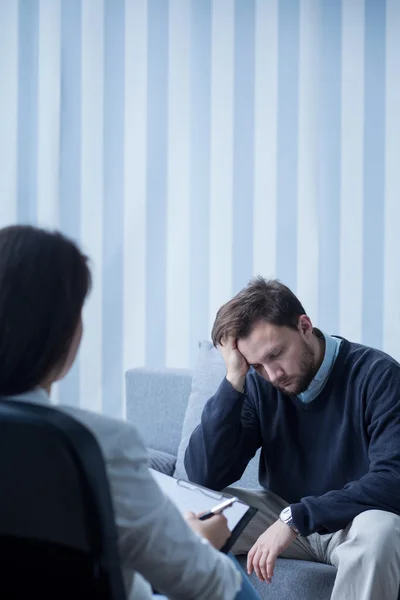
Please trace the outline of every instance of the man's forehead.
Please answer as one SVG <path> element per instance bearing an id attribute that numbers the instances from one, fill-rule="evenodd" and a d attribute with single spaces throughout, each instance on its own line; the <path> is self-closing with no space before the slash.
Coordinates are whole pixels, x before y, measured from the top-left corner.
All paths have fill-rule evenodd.
<path id="1" fill-rule="evenodd" d="M 279 327 L 269 323 L 261 323 L 256 325 L 250 335 L 244 339 L 238 340 L 238 350 L 251 362 L 256 362 L 263 355 L 273 350 L 285 337 L 285 327 Z"/>

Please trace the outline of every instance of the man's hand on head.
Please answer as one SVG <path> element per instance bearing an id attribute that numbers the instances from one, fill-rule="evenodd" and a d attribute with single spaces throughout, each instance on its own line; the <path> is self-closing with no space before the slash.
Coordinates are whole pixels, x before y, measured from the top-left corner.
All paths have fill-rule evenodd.
<path id="1" fill-rule="evenodd" d="M 294 530 L 285 523 L 280 520 L 278 520 L 261 535 L 248 553 L 247 560 L 247 569 L 249 576 L 254 570 L 259 580 L 270 583 L 272 578 L 277 557 L 287 548 L 293 543 L 297 536 Z"/>
<path id="2" fill-rule="evenodd" d="M 222 339 L 218 347 L 224 359 L 227 371 L 226 379 L 230 382 L 233 388 L 240 392 L 242 392 L 244 388 L 246 375 L 249 369 L 249 365 L 244 357 L 237 348 L 237 341 L 231 337 L 227 337 Z"/>

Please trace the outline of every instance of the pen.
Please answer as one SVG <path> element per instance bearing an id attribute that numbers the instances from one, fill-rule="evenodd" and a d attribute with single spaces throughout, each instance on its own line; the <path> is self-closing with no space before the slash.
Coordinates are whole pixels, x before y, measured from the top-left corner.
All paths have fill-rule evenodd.
<path id="1" fill-rule="evenodd" d="M 234 504 L 238 499 L 237 497 L 233 497 L 231 498 L 225 499 L 224 501 L 217 505 L 201 516 L 198 519 L 203 521 L 208 519 L 220 513 Z"/>

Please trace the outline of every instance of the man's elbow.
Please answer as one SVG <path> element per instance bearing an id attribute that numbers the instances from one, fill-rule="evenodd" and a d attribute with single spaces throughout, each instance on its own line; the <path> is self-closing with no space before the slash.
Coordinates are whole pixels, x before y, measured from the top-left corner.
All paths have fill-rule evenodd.
<path id="1" fill-rule="evenodd" d="M 185 453 L 184 462 L 185 470 L 189 480 L 195 483 L 203 485 L 204 477 L 205 465 L 198 457 L 198 453 L 189 445 L 187 448 Z"/>

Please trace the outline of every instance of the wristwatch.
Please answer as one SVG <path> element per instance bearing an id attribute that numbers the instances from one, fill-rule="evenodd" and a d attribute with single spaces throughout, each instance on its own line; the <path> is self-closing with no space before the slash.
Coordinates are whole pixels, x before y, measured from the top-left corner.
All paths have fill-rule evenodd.
<path id="1" fill-rule="evenodd" d="M 296 527 L 293 522 L 292 515 L 291 507 L 289 506 L 282 510 L 279 516 L 279 519 L 290 527 L 296 534 L 300 533 L 298 529 Z"/>

